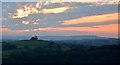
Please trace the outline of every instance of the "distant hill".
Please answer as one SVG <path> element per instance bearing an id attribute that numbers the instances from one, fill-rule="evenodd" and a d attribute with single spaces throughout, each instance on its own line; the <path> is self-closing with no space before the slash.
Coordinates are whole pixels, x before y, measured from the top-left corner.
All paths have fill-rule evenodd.
<path id="1" fill-rule="evenodd" d="M 42 36 L 44 37 L 39 37 L 39 39 L 48 40 L 76 40 L 89 39 L 103 39 L 103 37 L 93 36 Z"/>
<path id="2" fill-rule="evenodd" d="M 81 36 L 39 36 L 37 37 L 41 40 L 76 40 L 89 39 L 104 39 L 104 37 L 102 37 L 91 35 L 85 35 Z M 28 36 L 4 36 L 3 35 L 2 40 L 28 40 L 32 37 Z"/>
<path id="3" fill-rule="evenodd" d="M 107 45 L 120 44 L 118 42 L 120 41 L 120 40 L 119 40 L 115 38 L 107 38 L 103 39 L 90 39 L 76 40 L 57 40 L 53 42 L 62 43 L 75 44 L 81 44 L 87 46 L 100 46 Z"/>

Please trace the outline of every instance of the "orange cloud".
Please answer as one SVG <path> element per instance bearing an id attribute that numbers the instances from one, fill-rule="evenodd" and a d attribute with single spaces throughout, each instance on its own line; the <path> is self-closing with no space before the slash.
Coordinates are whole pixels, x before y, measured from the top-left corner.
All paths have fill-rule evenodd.
<path id="1" fill-rule="evenodd" d="M 113 34 L 118 33 L 118 24 L 110 24 L 112 25 L 109 25 L 97 26 L 93 28 L 87 27 L 82 31 L 87 31 L 97 33 L 109 33 L 107 34 L 111 33 L 115 33 Z"/>
<path id="2" fill-rule="evenodd" d="M 110 1 L 112 2 L 102 2 L 92 3 L 94 4 L 101 5 L 112 4 L 120 4 L 118 2 L 114 2 Z"/>
<path id="3" fill-rule="evenodd" d="M 51 0 L 51 1 L 56 3 L 61 2 L 86 2 L 84 3 L 89 2 L 95 2 L 93 3 L 98 2 L 119 2 L 119 0 Z"/>
<path id="4" fill-rule="evenodd" d="M 105 14 L 101 15 L 89 16 L 78 18 L 79 19 L 66 20 L 61 24 L 64 25 L 69 25 L 76 24 L 85 23 L 98 22 L 103 22 L 107 21 L 110 22 L 108 21 L 118 20 L 118 13 L 112 13 L 110 14 Z"/>
<path id="5" fill-rule="evenodd" d="M 24 8 L 17 9 L 17 13 L 14 13 L 16 14 L 11 17 L 14 18 L 21 18 L 29 16 L 31 14 L 38 14 L 39 12 L 37 9 L 32 6 L 33 5 L 27 6 L 25 4 Z"/>
<path id="6" fill-rule="evenodd" d="M 50 4 L 49 1 L 45 1 L 44 5 L 49 5 Z"/>
<path id="7" fill-rule="evenodd" d="M 55 28 L 51 27 L 45 28 L 39 28 L 35 29 L 31 30 L 33 29 L 28 30 L 30 29 L 24 30 L 10 30 L 7 28 L 1 28 L 0 31 L 1 29 L 4 35 L 5 33 L 8 34 L 8 33 L 13 34 L 18 34 L 23 33 L 23 34 L 27 32 L 39 32 L 40 31 L 49 32 L 62 31 L 66 33 L 68 31 L 69 34 L 69 31 L 73 32 L 71 31 L 76 32 L 80 32 L 81 35 L 81 32 L 88 32 L 89 34 L 98 35 L 96 36 L 110 37 L 118 37 L 118 28 L 119 24 L 111 24 L 109 25 L 105 25 L 93 27 L 61 27 Z M 76 34 L 71 34 L 74 35 Z"/>
<path id="8" fill-rule="evenodd" d="M 38 22 L 41 20 L 39 19 L 35 20 Z"/>
<path id="9" fill-rule="evenodd" d="M 119 24 L 110 24 L 112 25 L 108 25 L 98 26 L 94 28 L 84 28 L 83 32 L 84 31 L 88 31 L 90 33 L 96 34 L 96 35 L 105 37 L 109 36 L 108 37 L 110 36 L 113 37 L 118 37 L 118 28 Z"/>
<path id="10" fill-rule="evenodd" d="M 41 13 L 48 14 L 54 13 L 55 14 L 64 12 L 68 10 L 69 9 L 71 8 L 68 7 L 62 7 L 58 8 L 48 9 L 43 9 Z"/>
<path id="11" fill-rule="evenodd" d="M 116 32 L 118 28 L 118 24 L 112 24 L 110 25 L 105 25 L 93 27 L 66 27 L 54 28 L 50 27 L 46 28 L 39 28 L 35 30 L 64 30 L 77 31 L 82 31 L 95 32 Z"/>
<path id="12" fill-rule="evenodd" d="M 23 24 L 28 25 L 30 23 L 26 21 L 22 21 Z"/>
<path id="13" fill-rule="evenodd" d="M 40 28 L 32 30 L 30 31 L 45 31 L 49 32 L 50 31 L 70 31 L 83 32 L 87 32 L 91 34 L 93 34 L 98 36 L 111 37 L 118 37 L 118 24 L 113 24 L 109 25 L 105 25 L 93 27 L 66 27 L 54 28 L 50 27 L 46 28 Z"/>
<path id="14" fill-rule="evenodd" d="M 54 3 L 52 4 L 57 3 L 64 4 L 65 1 L 63 0 L 51 0 L 51 3 Z"/>
<path id="15" fill-rule="evenodd" d="M 36 8 L 41 8 L 43 3 L 41 1 L 37 3 L 36 4 Z"/>
<path id="16" fill-rule="evenodd" d="M 4 35 L 4 33 L 14 33 L 16 34 L 19 33 L 23 33 L 25 31 L 23 30 L 10 30 L 7 28 L 0 28 L 0 29 Z"/>
<path id="17" fill-rule="evenodd" d="M 0 18 L 0 20 L 8 20 L 8 18 Z"/>
<path id="18" fill-rule="evenodd" d="M 37 22 L 32 23 L 35 25 L 40 24 Z"/>
<path id="19" fill-rule="evenodd" d="M 36 3 L 35 7 L 32 6 L 34 5 L 26 5 L 22 8 L 17 9 L 17 12 L 12 15 L 9 16 L 12 18 L 20 18 L 27 17 L 32 14 L 40 14 L 38 13 L 47 14 L 52 14 L 52 13 L 56 14 L 64 12 L 68 10 L 69 9 L 71 8 L 69 7 L 61 7 L 49 9 L 40 8 L 43 6 L 41 5 L 48 5 L 52 3 L 52 2 L 45 1 L 45 3 L 39 2 Z M 61 2 L 60 1 L 60 3 L 61 3 Z M 41 9 L 41 10 L 40 11 L 40 9 Z"/>

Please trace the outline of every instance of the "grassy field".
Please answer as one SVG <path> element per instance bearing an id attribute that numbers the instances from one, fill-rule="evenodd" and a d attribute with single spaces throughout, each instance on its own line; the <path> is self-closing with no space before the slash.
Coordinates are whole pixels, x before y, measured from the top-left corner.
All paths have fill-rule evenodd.
<path id="1" fill-rule="evenodd" d="M 114 63 L 118 62 L 118 45 L 112 45 L 96 46 L 92 46 L 90 47 L 79 44 L 60 43 L 56 42 L 58 43 L 52 41 L 36 40 L 37 41 L 33 40 L 31 41 L 29 40 L 23 40 L 19 41 L 14 41 L 4 42 L 2 47 L 3 51 L 2 55 L 3 63 L 56 63 L 54 62 L 61 63 L 84 63 L 82 62 L 87 63 L 95 63 L 114 62 Z"/>
<path id="2" fill-rule="evenodd" d="M 70 50 L 70 47 L 67 46 L 63 44 L 59 44 L 59 46 L 58 46 L 54 43 L 49 41 L 39 40 L 32 41 L 28 40 L 24 40 L 20 41 L 14 41 L 8 42 L 6 43 L 12 44 L 17 46 L 17 48 L 16 49 L 8 50 L 10 49 L 6 50 L 3 50 L 3 56 L 6 57 L 10 55 L 11 53 L 24 51 L 24 50 L 28 49 L 33 50 L 31 49 L 39 48 L 51 50 L 56 50 L 56 48 L 60 48 L 60 50 L 64 52 Z M 51 46 L 53 47 L 50 47 Z"/>
<path id="3" fill-rule="evenodd" d="M 41 47 L 49 44 L 51 42 L 47 41 L 40 40 L 32 41 L 28 40 L 24 40 L 22 41 L 15 41 L 9 42 L 9 43 L 17 45 L 17 47 L 21 49 L 25 47 L 26 46 L 27 46 L 31 49 L 38 47 Z"/>

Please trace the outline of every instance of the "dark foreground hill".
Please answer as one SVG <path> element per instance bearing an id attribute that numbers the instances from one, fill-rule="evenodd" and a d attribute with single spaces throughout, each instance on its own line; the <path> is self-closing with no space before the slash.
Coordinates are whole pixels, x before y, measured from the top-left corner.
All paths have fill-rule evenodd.
<path id="1" fill-rule="evenodd" d="M 119 55 L 118 50 L 120 49 L 120 45 L 115 44 L 113 45 L 94 46 L 90 46 L 90 47 L 84 45 L 78 44 L 70 44 L 62 43 L 60 44 L 57 42 L 58 43 L 50 41 L 37 40 L 35 41 L 24 40 L 22 41 L 14 41 L 4 42 L 3 45 L 3 64 L 6 63 L 118 63 L 119 56 L 117 55 Z"/>

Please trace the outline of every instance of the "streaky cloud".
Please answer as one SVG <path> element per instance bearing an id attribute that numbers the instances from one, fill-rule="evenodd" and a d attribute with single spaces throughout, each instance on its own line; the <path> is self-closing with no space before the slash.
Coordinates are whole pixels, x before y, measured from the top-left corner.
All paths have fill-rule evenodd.
<path id="1" fill-rule="evenodd" d="M 88 16 L 75 19 L 70 20 L 66 20 L 61 24 L 64 25 L 70 25 L 84 23 L 88 23 L 99 22 L 103 22 L 107 21 L 107 22 L 116 20 L 117 22 L 118 18 L 118 13 L 109 13 L 111 14 L 106 14 L 98 15 Z"/>

